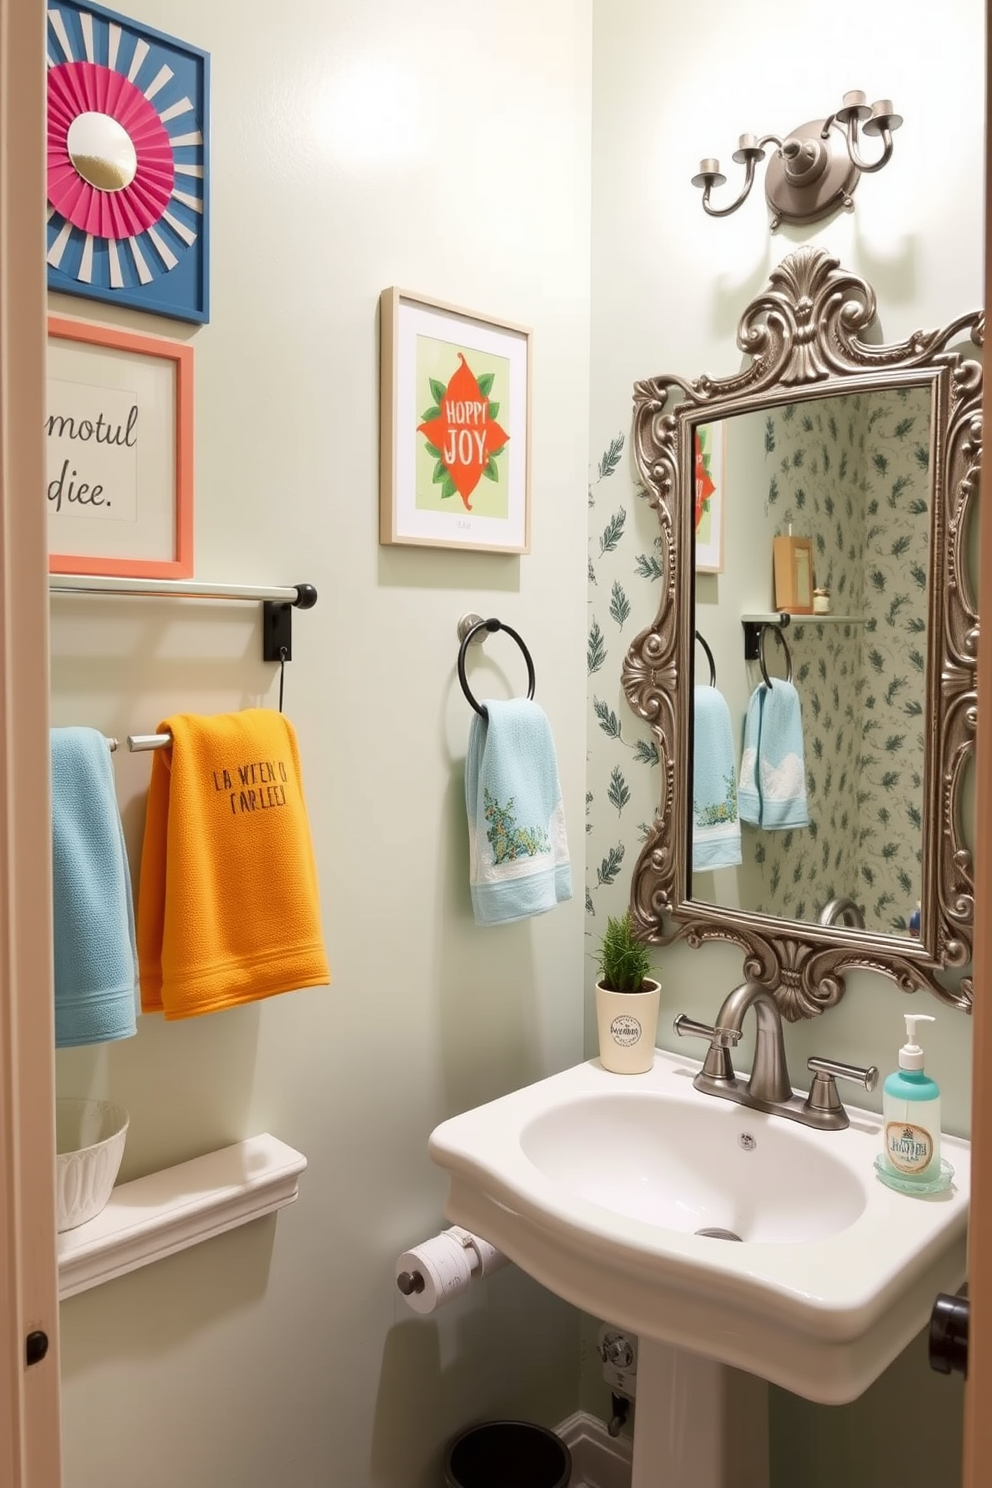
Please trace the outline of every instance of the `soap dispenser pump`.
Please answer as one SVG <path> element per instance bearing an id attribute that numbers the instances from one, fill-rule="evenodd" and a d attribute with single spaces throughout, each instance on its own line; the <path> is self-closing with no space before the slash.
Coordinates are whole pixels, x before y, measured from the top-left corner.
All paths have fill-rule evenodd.
<path id="1" fill-rule="evenodd" d="M 932 1186 L 941 1177 L 940 1136 L 940 1091 L 938 1085 L 924 1071 L 924 1052 L 917 1039 L 917 1025 L 921 1022 L 935 1022 L 931 1015 L 906 1013 L 905 1018 L 907 1041 L 899 1051 L 899 1069 L 888 1076 L 883 1085 L 883 1155 L 886 1169 L 909 1186 Z"/>

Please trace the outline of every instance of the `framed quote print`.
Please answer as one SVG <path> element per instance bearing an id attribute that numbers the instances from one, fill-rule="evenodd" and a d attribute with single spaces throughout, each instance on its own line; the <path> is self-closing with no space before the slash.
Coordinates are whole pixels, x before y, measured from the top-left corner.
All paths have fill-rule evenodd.
<path id="1" fill-rule="evenodd" d="M 184 343 L 97 324 L 53 316 L 48 320 L 47 403 L 45 426 L 49 570 L 54 573 L 180 579 L 193 575 L 193 430 L 192 348 Z"/>

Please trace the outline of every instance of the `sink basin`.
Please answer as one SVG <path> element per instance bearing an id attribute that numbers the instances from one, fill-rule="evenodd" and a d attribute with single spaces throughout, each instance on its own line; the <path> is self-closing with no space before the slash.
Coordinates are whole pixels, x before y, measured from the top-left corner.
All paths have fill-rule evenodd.
<path id="1" fill-rule="evenodd" d="M 652 1071 L 636 1076 L 612 1074 L 592 1060 L 444 1122 L 430 1136 L 430 1157 L 449 1174 L 448 1218 L 485 1237 L 547 1288 L 603 1320 L 760 1376 L 816 1401 L 838 1404 L 858 1397 L 926 1323 L 937 1291 L 954 1291 L 964 1277 L 970 1164 L 968 1142 L 944 1137 L 944 1155 L 954 1168 L 954 1184 L 939 1196 L 919 1197 L 893 1192 L 879 1181 L 872 1165 L 881 1145 L 879 1115 L 848 1107 L 852 1125 L 841 1132 L 823 1132 L 705 1095 L 691 1085 L 699 1065 L 658 1050 Z"/>
<path id="2" fill-rule="evenodd" d="M 848 1228 L 865 1210 L 867 1194 L 856 1173 L 813 1135 L 784 1121 L 763 1118 L 760 1142 L 751 1122 L 735 1120 L 732 1106 L 711 1098 L 686 1120 L 686 1104 L 668 1095 L 645 1091 L 601 1091 L 561 1102 L 524 1123 L 519 1134 L 522 1153 L 541 1173 L 576 1196 L 621 1216 L 691 1235 L 715 1228 L 748 1243 L 802 1243 L 821 1239 Z"/>

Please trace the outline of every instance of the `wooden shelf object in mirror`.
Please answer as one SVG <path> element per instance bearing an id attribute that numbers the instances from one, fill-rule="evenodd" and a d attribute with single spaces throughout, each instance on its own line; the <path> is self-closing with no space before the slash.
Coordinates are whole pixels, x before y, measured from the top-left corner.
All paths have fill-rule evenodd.
<path id="1" fill-rule="evenodd" d="M 293 1202 L 298 1196 L 299 1177 L 307 1165 L 305 1156 L 268 1134 L 261 1134 L 180 1164 L 116 1186 L 106 1207 L 92 1221 L 58 1235 L 59 1297 L 60 1301 L 251 1221 Z"/>
<path id="2" fill-rule="evenodd" d="M 973 852 L 962 820 L 965 777 L 975 749 L 978 603 L 968 551 L 976 526 L 982 435 L 981 419 L 983 315 L 977 311 L 893 345 L 873 340 L 877 306 L 871 286 L 822 249 L 806 246 L 792 253 L 772 271 L 770 285 L 744 309 L 736 340 L 746 365 L 727 378 L 656 376 L 634 385 L 633 449 L 636 466 L 660 525 L 661 581 L 657 619 L 630 644 L 623 666 L 623 689 L 634 712 L 649 723 L 657 743 L 661 776 L 660 806 L 634 869 L 630 909 L 641 934 L 653 943 L 731 941 L 744 951 L 743 977 L 770 988 L 787 1019 L 812 1018 L 840 1001 L 848 969 L 867 969 L 884 974 L 909 993 L 924 987 L 950 1006 L 970 1009 L 974 892 Z M 901 643 L 919 687 L 892 738 L 912 732 L 920 759 L 891 794 L 901 808 L 912 778 L 920 802 L 907 899 L 921 901 L 921 936 L 881 918 L 864 931 L 774 912 L 694 897 L 691 867 L 693 635 L 698 621 L 695 600 L 693 457 L 696 426 L 726 420 L 725 437 L 756 417 L 769 449 L 781 427 L 831 422 L 831 398 L 840 424 L 863 404 L 908 402 L 928 425 L 916 441 L 913 510 L 921 531 L 922 559 L 909 564 L 895 534 L 881 540 L 895 568 L 911 569 L 920 611 Z M 864 471 L 861 489 L 880 486 L 864 500 L 865 534 L 884 519 L 893 491 L 882 460 Z M 824 626 L 824 637 L 863 618 L 857 615 L 795 615 L 794 625 Z M 833 501 L 824 540 L 849 542 L 846 500 Z M 865 693 L 875 691 L 877 635 L 864 623 Z M 862 588 L 873 602 L 889 582 L 865 565 Z M 825 461 L 813 472 L 808 459 L 803 471 L 804 502 L 813 488 L 807 476 L 825 479 Z M 735 630 L 747 600 L 721 622 L 729 640 Z M 854 835 L 849 856 L 860 871 L 865 837 Z M 757 519 L 767 522 L 769 499 L 757 488 Z M 768 549 L 755 536 L 750 577 Z M 744 615 L 756 623 L 781 624 L 780 613 Z M 703 627 L 713 644 L 719 606 Z M 731 591 L 735 575 L 725 567 L 719 589 Z M 721 678 L 731 673 L 741 651 L 728 654 Z M 789 833 L 763 832 L 777 850 Z M 844 592 L 857 601 L 862 589 L 849 583 Z M 845 789 L 855 802 L 859 784 L 848 780 Z M 822 581 L 830 584 L 827 547 Z"/>

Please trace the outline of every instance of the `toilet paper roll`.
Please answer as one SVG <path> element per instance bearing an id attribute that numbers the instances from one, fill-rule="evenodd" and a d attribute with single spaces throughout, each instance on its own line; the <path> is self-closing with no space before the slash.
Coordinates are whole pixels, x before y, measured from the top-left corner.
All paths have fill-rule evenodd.
<path id="1" fill-rule="evenodd" d="M 427 1315 L 467 1290 L 473 1278 L 471 1253 L 456 1237 L 444 1232 L 403 1253 L 396 1262 L 397 1280 L 411 1309 L 418 1314 Z M 402 1280 L 412 1278 L 417 1290 L 408 1290 Z"/>

